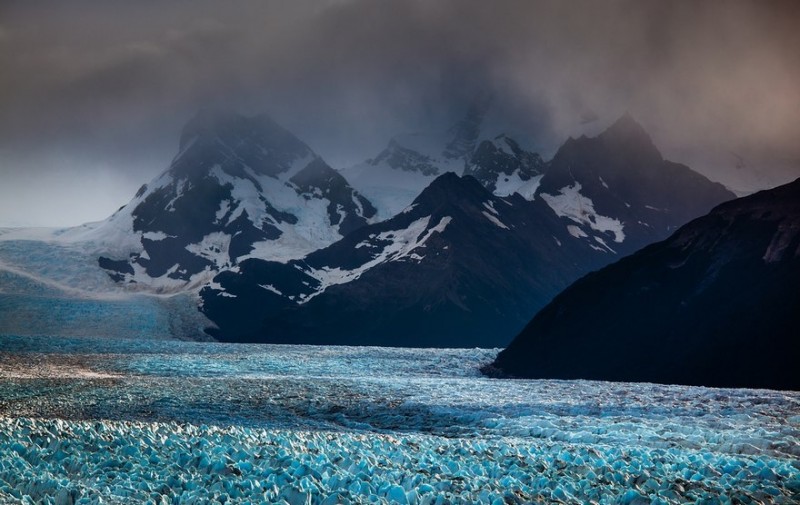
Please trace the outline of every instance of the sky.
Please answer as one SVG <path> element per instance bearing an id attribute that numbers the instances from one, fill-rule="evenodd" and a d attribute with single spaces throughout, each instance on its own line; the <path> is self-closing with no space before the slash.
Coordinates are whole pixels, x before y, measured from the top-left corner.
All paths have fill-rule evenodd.
<path id="1" fill-rule="evenodd" d="M 110 0 L 59 2 L 2 0 L 0 12 L 0 226 L 67 226 L 102 219 L 127 202 L 139 187 L 165 169 L 176 152 L 181 127 L 200 107 L 229 108 L 245 114 L 267 113 L 306 142 L 336 168 L 351 165 L 377 155 L 394 134 L 442 129 L 457 119 L 477 95 L 492 93 L 494 127 L 517 134 L 526 146 L 549 157 L 565 139 L 604 126 L 627 111 L 643 124 L 667 158 L 684 163 L 740 192 L 759 189 L 800 178 L 800 1 L 517 1 L 429 0 L 205 1 Z M 587 116 L 599 119 L 585 126 Z"/>

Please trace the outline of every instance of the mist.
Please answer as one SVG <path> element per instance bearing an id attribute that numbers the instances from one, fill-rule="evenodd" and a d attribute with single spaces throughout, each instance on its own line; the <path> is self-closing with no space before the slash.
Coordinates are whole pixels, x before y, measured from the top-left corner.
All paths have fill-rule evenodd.
<path id="1" fill-rule="evenodd" d="M 490 127 L 512 133 L 548 158 L 568 136 L 595 133 L 627 111 L 644 125 L 666 157 L 684 163 L 738 191 L 748 192 L 800 177 L 800 6 L 797 2 L 664 2 L 658 1 L 578 2 L 378 1 L 337 1 L 321 2 L 89 2 L 52 3 L 3 2 L 0 11 L 0 225 L 68 225 L 102 219 L 127 202 L 139 186 L 165 169 L 176 152 L 180 127 L 201 107 L 228 107 L 245 114 L 267 113 L 300 137 L 335 167 L 347 166 L 376 155 L 393 135 L 404 132 L 447 128 L 480 92 L 494 95 Z"/>

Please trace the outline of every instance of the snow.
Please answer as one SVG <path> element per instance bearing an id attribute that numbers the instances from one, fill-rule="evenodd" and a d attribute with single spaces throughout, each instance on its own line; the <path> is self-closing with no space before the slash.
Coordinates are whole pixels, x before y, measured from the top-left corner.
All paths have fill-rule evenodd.
<path id="1" fill-rule="evenodd" d="M 609 232 L 614 235 L 614 241 L 620 243 L 625 239 L 622 222 L 616 219 L 598 214 L 595 210 L 592 200 L 580 193 L 581 183 L 576 182 L 571 186 L 567 186 L 561 189 L 559 195 L 553 195 L 542 193 L 541 196 L 559 217 L 566 217 L 579 224 L 586 224 L 592 229 L 602 233 Z"/>
<path id="2" fill-rule="evenodd" d="M 50 233 L 43 240 L 15 239 L 21 235 L 15 233 L 0 236 L 0 270 L 30 279 L 40 285 L 45 285 L 71 296 L 101 298 L 119 296 L 119 290 L 108 276 L 98 265 L 94 242 L 73 243 L 64 241 Z M 28 230 L 24 230 L 22 236 L 26 236 Z"/>
<path id="3" fill-rule="evenodd" d="M 596 236 L 594 237 L 595 241 L 599 243 L 609 251 L 613 253 L 617 253 L 600 237 Z"/>
<path id="4" fill-rule="evenodd" d="M 371 260 L 351 270 L 336 268 L 309 269 L 308 274 L 320 281 L 320 288 L 303 300 L 307 301 L 319 294 L 332 285 L 347 283 L 359 278 L 362 274 L 377 265 L 389 261 L 399 261 L 405 258 L 415 261 L 420 261 L 424 256 L 412 253 L 417 249 L 424 248 L 427 240 L 435 233 L 442 233 L 453 218 L 448 216 L 444 217 L 434 226 L 429 228 L 430 216 L 426 216 L 411 223 L 407 228 L 383 232 L 372 238 L 371 242 L 380 244 L 381 250 L 375 254 Z M 360 243 L 356 246 L 368 246 L 369 244 Z"/>
<path id="5" fill-rule="evenodd" d="M 283 293 L 276 288 L 272 285 L 271 284 L 268 284 L 264 285 L 260 285 L 258 286 L 266 290 L 274 293 L 278 295 L 283 296 Z"/>
<path id="6" fill-rule="evenodd" d="M 231 203 L 229 199 L 225 199 L 220 202 L 220 207 L 215 215 L 215 223 L 220 223 L 223 217 L 229 213 L 230 209 L 230 205 Z"/>
<path id="7" fill-rule="evenodd" d="M 577 226 L 573 225 L 567 225 L 567 230 L 573 237 L 578 238 L 587 237 L 588 235 L 581 229 Z"/>
<path id="8" fill-rule="evenodd" d="M 410 349 L 218 344 L 0 337 L 0 423 L 0 502 L 54 502 L 58 499 L 70 503 L 160 503 L 263 503 L 515 503 L 794 503 L 800 483 L 800 393 L 577 381 L 505 380 L 481 378 L 476 369 L 496 354 L 496 349 Z"/>
<path id="9" fill-rule="evenodd" d="M 515 192 L 521 195 L 525 199 L 530 201 L 534 200 L 537 191 L 540 184 L 542 177 L 545 175 L 543 174 L 531 177 L 528 181 L 526 181 L 515 190 Z"/>
<path id="10" fill-rule="evenodd" d="M 374 166 L 368 163 L 363 163 L 356 166 L 343 169 L 340 172 L 354 188 L 374 205 L 378 212 L 373 221 L 382 221 L 390 218 L 407 208 L 420 193 L 435 179 L 437 175 L 426 176 L 418 172 L 409 172 L 392 168 L 384 163 Z"/>
<path id="11" fill-rule="evenodd" d="M 159 231 L 155 232 L 146 232 L 142 234 L 142 239 L 147 239 L 153 241 L 160 241 L 165 239 L 169 237 L 166 233 Z"/>
<path id="12" fill-rule="evenodd" d="M 491 222 L 500 228 L 508 230 L 509 228 L 496 217 L 496 216 L 489 213 L 485 211 L 482 211 L 482 214 Z"/>
<path id="13" fill-rule="evenodd" d="M 505 135 L 500 135 L 491 140 L 492 144 L 501 152 L 507 155 L 512 157 L 516 157 L 516 155 L 511 148 L 508 139 Z"/>
<path id="14" fill-rule="evenodd" d="M 206 259 L 213 263 L 216 268 L 221 268 L 230 264 L 229 251 L 231 236 L 223 232 L 214 232 L 203 237 L 201 241 L 197 243 L 187 245 L 186 249 L 195 255 Z"/>
<path id="15" fill-rule="evenodd" d="M 172 199 L 166 204 L 165 210 L 172 212 L 175 211 L 174 207 L 174 203 L 182 197 L 184 192 L 187 188 L 188 181 L 185 179 L 180 179 L 176 187 L 176 192 Z"/>
<path id="16" fill-rule="evenodd" d="M 499 173 L 496 181 L 494 195 L 502 197 L 509 196 L 515 193 L 519 194 L 529 201 L 533 200 L 543 175 L 538 175 L 526 180 L 521 179 L 520 170 L 515 170 L 511 175 Z"/>
<path id="17" fill-rule="evenodd" d="M 281 174 L 279 178 L 257 174 L 248 167 L 244 170 L 263 188 L 261 192 L 251 180 L 233 177 L 216 167 L 211 170 L 212 175 L 222 184 L 230 183 L 233 187 L 232 198 L 235 206 L 229 209 L 224 201 L 220 210 L 217 214 L 218 219 L 224 208 L 228 214 L 228 223 L 232 222 L 246 211 L 249 219 L 259 229 L 265 221 L 280 229 L 282 234 L 278 239 L 256 243 L 250 253 L 242 258 L 258 258 L 272 261 L 287 262 L 293 259 L 300 259 L 313 251 L 327 246 L 341 238 L 337 226 L 331 225 L 327 210 L 330 201 L 326 198 L 314 198 L 308 199 L 298 194 L 296 187 L 288 182 L 289 178 L 303 168 L 313 159 L 310 156 L 294 161 L 291 169 Z M 294 215 L 299 221 L 295 224 L 284 222 L 277 222 L 267 211 L 262 199 L 266 199 L 276 210 Z M 344 213 L 339 209 L 340 216 L 344 217 Z"/>
<path id="18" fill-rule="evenodd" d="M 382 221 L 390 218 L 403 210 L 437 177 L 447 172 L 452 172 L 463 176 L 464 168 L 464 159 L 460 158 L 453 159 L 443 156 L 449 142 L 453 140 L 453 132 L 429 132 L 400 135 L 393 138 L 388 148 L 395 144 L 401 148 L 413 151 L 427 158 L 429 162 L 436 170 L 436 174 L 426 175 L 420 172 L 393 168 L 384 160 L 374 165 L 369 161 L 340 169 L 340 173 L 347 179 L 351 186 L 373 203 L 378 211 L 375 221 Z"/>

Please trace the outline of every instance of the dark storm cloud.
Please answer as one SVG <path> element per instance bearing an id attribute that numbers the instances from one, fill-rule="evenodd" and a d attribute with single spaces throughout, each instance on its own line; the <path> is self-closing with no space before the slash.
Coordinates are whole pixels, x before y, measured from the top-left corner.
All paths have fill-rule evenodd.
<path id="1" fill-rule="evenodd" d="M 106 194 L 109 202 L 97 202 L 96 219 L 124 202 L 136 187 L 162 169 L 174 153 L 180 126 L 201 106 L 231 107 L 246 113 L 267 111 L 337 165 L 373 157 L 391 135 L 406 130 L 436 128 L 454 120 L 478 92 L 493 91 L 496 124 L 526 137 L 531 145 L 550 153 L 567 136 L 604 125 L 628 110 L 641 120 L 669 156 L 692 163 L 707 174 L 735 186 L 767 185 L 798 175 L 800 120 L 800 2 L 691 2 L 637 1 L 595 2 L 421 1 L 356 0 L 319 2 L 194 1 L 158 2 L 4 2 L 0 8 L 0 193 L 0 220 L 47 193 L 46 202 L 72 201 L 90 186 L 104 184 L 87 195 Z M 584 127 L 581 122 L 596 115 L 599 120 Z"/>

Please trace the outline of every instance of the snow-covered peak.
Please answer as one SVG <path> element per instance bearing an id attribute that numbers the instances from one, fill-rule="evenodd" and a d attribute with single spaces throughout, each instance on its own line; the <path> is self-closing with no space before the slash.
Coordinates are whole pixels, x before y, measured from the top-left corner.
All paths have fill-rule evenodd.
<path id="1" fill-rule="evenodd" d="M 248 166 L 254 173 L 279 177 L 289 172 L 288 176 L 300 169 L 317 156 L 305 143 L 273 121 L 270 117 L 264 114 L 249 117 L 225 111 L 201 110 L 183 129 L 180 141 L 179 153 L 173 161 L 171 170 L 176 176 L 185 175 L 197 175 L 197 171 L 207 170 L 215 164 L 219 164 L 223 170 L 237 176 L 243 176 L 240 166 Z"/>
<path id="2" fill-rule="evenodd" d="M 377 205 L 379 219 L 387 219 L 396 214 L 411 203 L 413 199 L 439 175 L 449 172 L 464 174 L 466 165 L 480 137 L 484 118 L 491 102 L 491 97 L 479 97 L 467 111 L 464 117 L 445 131 L 404 134 L 393 137 L 385 148 L 375 157 L 357 165 L 341 169 L 342 173 L 355 188 Z"/>
<path id="3" fill-rule="evenodd" d="M 130 203 L 100 226 L 105 230 L 119 229 L 136 243 L 124 251 L 108 250 L 101 255 L 101 265 L 118 282 L 140 286 L 160 285 L 175 290 L 198 286 L 223 270 L 233 268 L 243 259 L 253 257 L 286 261 L 306 255 L 339 239 L 345 234 L 365 224 L 375 213 L 374 207 L 304 143 L 265 115 L 246 117 L 232 112 L 202 111 L 187 124 L 182 133 L 179 152 L 168 169 L 138 191 Z"/>
<path id="4" fill-rule="evenodd" d="M 595 138 L 583 137 L 568 140 L 548 164 L 536 193 L 561 217 L 573 237 L 588 241 L 593 247 L 622 253 L 631 252 L 647 244 L 664 238 L 679 226 L 711 209 L 715 205 L 735 196 L 720 185 L 712 182 L 685 166 L 664 159 L 643 127 L 630 116 L 626 114 Z"/>
<path id="5" fill-rule="evenodd" d="M 485 140 L 480 143 L 470 158 L 464 173 L 475 177 L 488 189 L 498 196 L 508 196 L 517 192 L 528 200 L 533 199 L 544 169 L 545 165 L 540 156 L 536 153 L 526 151 L 520 147 L 518 143 L 505 135 L 500 135 L 490 140 Z"/>
<path id="6" fill-rule="evenodd" d="M 509 137 L 504 134 L 501 134 L 488 141 L 498 150 L 498 151 L 509 156 L 517 156 L 521 152 L 521 148 L 519 147 L 518 143 Z"/>

